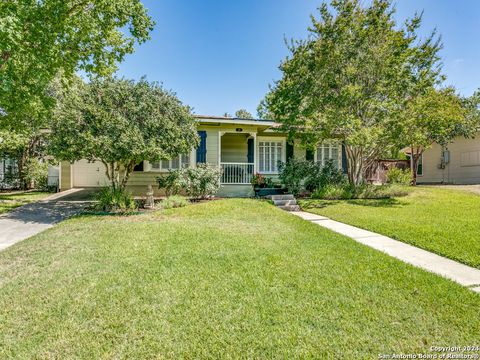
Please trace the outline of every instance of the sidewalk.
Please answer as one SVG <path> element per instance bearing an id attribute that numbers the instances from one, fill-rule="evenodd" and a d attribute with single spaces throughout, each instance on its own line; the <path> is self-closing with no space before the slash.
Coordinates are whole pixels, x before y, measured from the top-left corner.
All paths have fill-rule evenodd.
<path id="1" fill-rule="evenodd" d="M 351 238 L 358 242 L 371 247 L 410 264 L 447 278 L 467 287 L 476 292 L 480 293 L 480 270 L 443 257 L 427 251 L 382 235 L 339 222 L 330 219 L 325 217 L 306 212 L 299 211 L 291 213 L 306 220 Z"/>

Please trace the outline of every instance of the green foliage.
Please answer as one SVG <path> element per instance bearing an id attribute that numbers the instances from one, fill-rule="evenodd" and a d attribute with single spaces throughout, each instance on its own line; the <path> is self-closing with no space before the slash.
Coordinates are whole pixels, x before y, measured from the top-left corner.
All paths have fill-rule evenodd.
<path id="1" fill-rule="evenodd" d="M 135 211 L 137 208 L 136 204 L 131 194 L 122 189 L 109 187 L 103 187 L 96 196 L 97 203 L 95 206 L 97 210 L 108 212 L 117 213 L 129 213 Z"/>
<path id="2" fill-rule="evenodd" d="M 274 181 L 270 178 L 263 175 L 259 173 L 256 173 L 252 178 L 250 182 L 251 183 L 253 187 L 268 188 L 273 188 L 275 185 Z"/>
<path id="3" fill-rule="evenodd" d="M 160 189 L 164 189 L 166 197 L 169 197 L 173 195 L 178 195 L 182 189 L 183 183 L 182 178 L 182 174 L 181 170 L 169 170 L 167 174 L 160 176 L 156 178 Z"/>
<path id="4" fill-rule="evenodd" d="M 170 171 L 165 175 L 157 177 L 157 181 L 160 189 L 164 189 L 167 196 L 178 195 L 182 190 L 190 197 L 194 199 L 202 199 L 215 194 L 220 189 L 220 178 L 222 173 L 221 168 L 208 164 L 198 163 L 196 167 L 182 168 L 184 169 Z"/>
<path id="5" fill-rule="evenodd" d="M 393 167 L 393 168 L 389 169 L 386 175 L 387 179 L 387 183 L 391 184 L 410 185 L 412 178 L 410 170 Z"/>
<path id="6" fill-rule="evenodd" d="M 311 162 L 291 158 L 287 162 L 279 164 L 279 179 L 281 180 L 282 184 L 286 186 L 289 192 L 296 196 L 303 190 L 303 183 L 305 179 L 309 174 L 309 171 L 311 166 Z"/>
<path id="7" fill-rule="evenodd" d="M 339 185 L 345 183 L 346 179 L 344 175 L 341 170 L 336 167 L 332 160 L 327 160 L 323 166 L 316 163 L 310 162 L 307 163 L 308 168 L 307 175 L 304 182 L 304 185 L 307 190 L 312 191 L 326 186 L 331 184 L 335 185 Z"/>
<path id="8" fill-rule="evenodd" d="M 469 116 L 471 113 L 465 103 L 455 92 L 454 88 L 448 88 L 437 90 L 432 87 L 420 95 L 407 102 L 403 112 L 403 121 L 396 124 L 400 128 L 399 132 L 404 143 L 410 147 L 413 164 L 413 169 L 417 169 L 419 160 L 424 150 L 428 148 L 434 143 L 436 143 L 444 146 L 453 141 L 454 138 L 460 135 L 466 136 L 470 136 L 477 132 L 479 128 L 479 118 Z M 416 185 L 416 171 L 412 172 L 412 184 Z"/>
<path id="9" fill-rule="evenodd" d="M 401 110 L 408 100 L 441 81 L 438 52 L 441 46 L 434 32 L 424 40 L 418 40 L 417 31 L 421 23 L 421 16 L 416 16 L 406 21 L 404 26 L 398 26 L 395 19 L 395 11 L 390 0 L 381 0 L 365 3 L 358 0 L 332 0 L 330 4 L 324 3 L 320 6 L 320 18 L 313 17 L 308 40 L 293 42 L 290 46 L 291 56 L 281 63 L 282 79 L 275 83 L 265 100 L 265 106 L 282 125 L 283 130 L 289 133 L 290 137 L 298 137 L 306 146 L 313 146 L 325 139 L 338 138 L 345 144 L 349 182 L 359 184 L 365 181 L 366 170 L 374 161 L 397 145 L 401 138 L 394 130 L 397 122 L 402 121 Z"/>
<path id="10" fill-rule="evenodd" d="M 8 115 L 0 120 L 14 126 L 31 121 L 32 114 L 38 115 L 45 112 L 52 107 L 54 103 L 48 87 L 52 80 L 60 73 L 70 80 L 79 69 L 90 75 L 108 75 L 116 71 L 116 63 L 123 60 L 124 56 L 133 52 L 135 42 L 142 43 L 148 39 L 154 24 L 143 4 L 137 0 L 104 1 L 100 0 L 59 0 L 41 1 L 19 0 L 5 0 L 0 3 L 0 72 L 1 76 L 0 89 L 0 108 Z"/>
<path id="11" fill-rule="evenodd" d="M 29 160 L 25 163 L 23 180 L 28 184 L 30 184 L 36 189 L 46 191 L 44 190 L 48 190 L 48 162 L 39 161 L 38 159 L 27 159 Z"/>
<path id="12" fill-rule="evenodd" d="M 204 163 L 206 164 L 199 163 L 194 167 L 182 169 L 183 188 L 188 196 L 195 199 L 202 199 L 215 194 L 220 189 L 220 180 L 222 173 L 222 171 L 220 167 Z"/>
<path id="13" fill-rule="evenodd" d="M 154 161 L 173 158 L 189 151 L 196 146 L 198 139 L 195 121 L 190 108 L 182 104 L 175 94 L 165 90 L 158 83 L 149 83 L 143 78 L 138 82 L 122 79 L 111 78 L 102 80 L 94 80 L 87 85 L 79 81 L 76 90 L 61 94 L 62 98 L 52 122 L 52 133 L 50 137 L 50 152 L 59 160 L 73 161 L 81 159 L 101 161 L 106 167 L 108 177 L 114 187 L 124 188 L 135 165 L 143 160 Z"/>
<path id="14" fill-rule="evenodd" d="M 245 119 L 252 119 L 253 117 L 253 115 L 251 113 L 244 109 L 240 109 L 235 112 L 235 116 L 236 118 Z"/>
<path id="15" fill-rule="evenodd" d="M 328 161 L 322 166 L 319 164 L 312 161 L 299 160 L 293 158 L 284 163 L 280 164 L 279 171 L 279 178 L 292 194 L 297 195 L 305 190 L 314 191 L 327 185 L 331 184 L 336 185 L 345 183 L 345 178 L 341 170 L 337 169 L 332 161 Z"/>
<path id="16" fill-rule="evenodd" d="M 408 195 L 408 191 L 403 187 L 388 185 L 378 185 L 364 184 L 355 186 L 355 185 L 343 183 L 344 184 L 327 184 L 326 186 L 319 188 L 313 192 L 311 198 L 314 199 L 337 200 L 341 199 L 345 200 L 350 199 L 382 199 Z"/>
<path id="17" fill-rule="evenodd" d="M 162 209 L 166 209 L 184 207 L 190 204 L 189 200 L 185 197 L 177 195 L 172 195 L 174 196 L 170 196 L 163 200 L 161 202 L 159 205 Z"/>

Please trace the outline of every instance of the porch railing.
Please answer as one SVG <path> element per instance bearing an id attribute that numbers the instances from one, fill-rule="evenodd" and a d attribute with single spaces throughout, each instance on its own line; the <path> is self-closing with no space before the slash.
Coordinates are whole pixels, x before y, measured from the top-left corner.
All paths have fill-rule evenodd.
<path id="1" fill-rule="evenodd" d="M 250 184 L 251 179 L 254 174 L 254 163 L 224 162 L 220 162 L 223 172 L 221 183 L 224 184 Z"/>

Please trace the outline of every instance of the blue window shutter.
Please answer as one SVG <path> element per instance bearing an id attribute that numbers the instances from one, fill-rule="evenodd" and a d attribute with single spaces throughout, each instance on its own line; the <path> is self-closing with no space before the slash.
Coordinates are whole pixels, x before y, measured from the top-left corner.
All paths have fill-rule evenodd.
<path id="1" fill-rule="evenodd" d="M 293 143 L 287 142 L 286 147 L 286 159 L 287 161 L 293 158 L 294 156 L 294 147 Z"/>
<path id="2" fill-rule="evenodd" d="M 341 147 L 342 151 L 342 154 L 341 158 L 342 164 L 342 170 L 344 174 L 347 174 L 347 158 L 346 153 L 345 146 L 343 143 Z"/>
<path id="3" fill-rule="evenodd" d="M 247 156 L 247 162 L 249 163 L 253 163 L 254 161 L 254 139 L 250 138 L 247 141 L 247 147 L 248 151 Z"/>
<path id="4" fill-rule="evenodd" d="M 307 149 L 306 152 L 306 160 L 309 161 L 314 161 L 314 151 L 310 149 Z"/>
<path id="5" fill-rule="evenodd" d="M 200 142 L 196 152 L 196 162 L 199 163 L 206 163 L 206 155 L 207 151 L 206 142 L 207 135 L 206 131 L 198 131 L 198 134 L 200 138 Z"/>

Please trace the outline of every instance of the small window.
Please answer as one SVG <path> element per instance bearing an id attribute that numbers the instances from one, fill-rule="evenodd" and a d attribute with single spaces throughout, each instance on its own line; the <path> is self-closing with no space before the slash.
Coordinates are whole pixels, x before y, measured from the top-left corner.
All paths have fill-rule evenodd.
<path id="1" fill-rule="evenodd" d="M 164 160 L 151 162 L 151 168 L 152 170 L 163 171 L 174 170 L 186 167 L 188 167 L 190 163 L 190 155 L 188 154 L 183 154 L 181 155 L 176 157 L 170 160 Z"/>
<path id="2" fill-rule="evenodd" d="M 339 149 L 341 147 L 337 144 L 324 143 L 317 147 L 316 158 L 316 162 L 320 164 L 322 166 L 324 166 L 327 161 L 331 160 L 336 168 L 340 167 L 339 166 L 339 158 L 341 153 Z"/>

